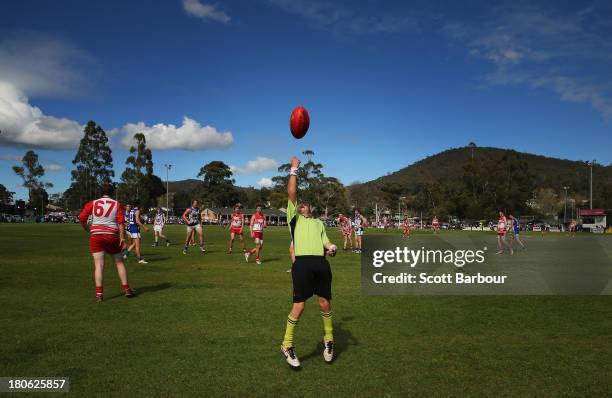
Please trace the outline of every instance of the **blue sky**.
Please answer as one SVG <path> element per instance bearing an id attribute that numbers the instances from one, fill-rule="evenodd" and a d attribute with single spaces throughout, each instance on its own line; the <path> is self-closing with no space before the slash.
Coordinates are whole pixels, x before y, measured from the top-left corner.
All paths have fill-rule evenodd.
<path id="1" fill-rule="evenodd" d="M 83 124 L 93 118 L 111 135 L 117 179 L 122 172 L 131 134 L 144 131 L 153 150 L 156 173 L 165 179 L 164 163 L 173 164 L 170 179 L 195 178 L 201 165 L 219 159 L 235 167 L 235 178 L 240 185 L 258 186 L 276 174 L 276 166 L 305 149 L 313 149 L 329 175 L 338 176 L 345 184 L 368 180 L 399 169 L 426 156 L 473 141 L 482 146 L 496 146 L 569 159 L 595 159 L 604 164 L 612 163 L 612 6 L 603 2 L 475 2 L 403 2 L 291 0 L 207 1 L 201 0 L 58 2 L 18 0 L 3 4 L 4 17 L 0 36 L 0 182 L 23 197 L 26 193 L 11 168 L 29 147 L 36 149 L 47 168 L 46 179 L 56 185 L 50 192 L 63 191 L 69 184 L 69 172 Z M 311 114 L 311 128 L 304 140 L 293 140 L 287 123 L 292 108 L 304 104 Z"/>

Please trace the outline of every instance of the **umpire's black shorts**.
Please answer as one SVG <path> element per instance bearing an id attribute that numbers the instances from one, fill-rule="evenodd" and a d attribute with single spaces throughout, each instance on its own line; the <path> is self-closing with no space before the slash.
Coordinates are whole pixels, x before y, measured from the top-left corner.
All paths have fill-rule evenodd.
<path id="1" fill-rule="evenodd" d="M 325 256 L 296 256 L 296 260 L 292 267 L 291 271 L 293 284 L 293 303 L 304 302 L 315 294 L 320 297 L 332 300 L 331 288 L 332 276 L 331 268 Z"/>

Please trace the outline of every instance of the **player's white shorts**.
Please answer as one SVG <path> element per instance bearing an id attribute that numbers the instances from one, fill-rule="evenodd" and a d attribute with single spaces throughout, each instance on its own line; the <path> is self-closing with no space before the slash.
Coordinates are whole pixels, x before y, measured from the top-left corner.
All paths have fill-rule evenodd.
<path id="1" fill-rule="evenodd" d="M 162 233 L 163 227 L 164 226 L 159 225 L 155 225 L 154 228 L 154 232 L 161 233 Z"/>
<path id="2" fill-rule="evenodd" d="M 356 228 L 355 230 L 355 234 L 356 236 L 360 236 L 364 235 L 364 231 L 363 228 Z"/>
<path id="3" fill-rule="evenodd" d="M 128 232 L 129 237 L 133 239 L 140 239 L 141 237 L 140 232 Z"/>
<path id="4" fill-rule="evenodd" d="M 201 231 L 202 227 L 201 223 L 193 226 L 187 226 L 187 233 L 190 233 L 195 230 Z"/>

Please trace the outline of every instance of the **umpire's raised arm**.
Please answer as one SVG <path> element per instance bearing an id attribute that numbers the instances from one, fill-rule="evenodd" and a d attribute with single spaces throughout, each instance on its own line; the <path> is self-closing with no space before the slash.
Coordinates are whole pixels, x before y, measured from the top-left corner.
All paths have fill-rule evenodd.
<path id="1" fill-rule="evenodd" d="M 291 166 L 290 173 L 288 179 L 288 200 L 292 202 L 295 206 L 297 203 L 297 174 L 300 163 L 300 161 L 297 157 L 293 156 L 290 163 L 290 168 Z"/>

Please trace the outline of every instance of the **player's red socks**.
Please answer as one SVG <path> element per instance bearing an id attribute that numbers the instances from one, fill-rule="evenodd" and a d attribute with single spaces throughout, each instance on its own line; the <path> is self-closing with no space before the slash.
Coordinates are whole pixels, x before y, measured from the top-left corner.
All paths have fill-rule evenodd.
<path id="1" fill-rule="evenodd" d="M 103 287 L 101 286 L 96 286 L 96 295 L 102 295 L 103 293 Z"/>
<path id="2" fill-rule="evenodd" d="M 124 292 L 129 289 L 129 284 L 125 284 L 124 286 L 122 283 L 122 289 Z"/>

